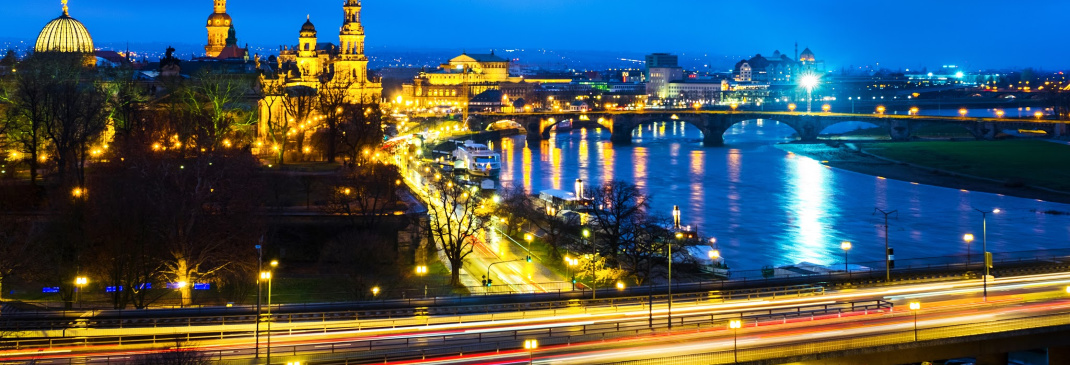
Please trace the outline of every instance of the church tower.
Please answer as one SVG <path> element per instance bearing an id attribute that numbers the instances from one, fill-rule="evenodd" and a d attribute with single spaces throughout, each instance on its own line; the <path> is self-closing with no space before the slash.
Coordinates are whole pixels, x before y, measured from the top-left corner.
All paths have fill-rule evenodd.
<path id="1" fill-rule="evenodd" d="M 207 24 L 208 40 L 205 50 L 208 57 L 217 57 L 226 46 L 229 31 L 232 26 L 232 19 L 226 12 L 226 0 L 214 0 L 214 12 L 208 18 Z"/>
<path id="2" fill-rule="evenodd" d="M 297 52 L 297 63 L 304 77 L 313 77 L 319 75 L 322 71 L 317 49 L 318 45 L 317 32 L 315 27 L 308 17 L 300 30 L 299 39 L 299 44 Z"/>
<path id="3" fill-rule="evenodd" d="M 365 35 L 364 29 L 361 23 L 361 5 L 360 0 L 346 0 L 344 7 L 344 19 L 340 34 L 340 60 L 335 63 L 335 77 L 341 77 L 345 80 L 358 84 L 367 83 L 367 70 L 368 60 L 364 53 Z"/>

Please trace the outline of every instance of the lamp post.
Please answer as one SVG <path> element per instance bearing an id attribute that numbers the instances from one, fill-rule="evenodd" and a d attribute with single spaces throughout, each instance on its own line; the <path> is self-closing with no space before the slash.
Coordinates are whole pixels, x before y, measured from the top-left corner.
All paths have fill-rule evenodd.
<path id="1" fill-rule="evenodd" d="M 970 265 L 971 263 L 971 246 L 970 246 L 972 242 L 975 238 L 973 234 L 971 233 L 966 233 L 968 234 L 964 234 L 963 239 L 966 243 L 967 247 L 967 270 Z"/>
<path id="2" fill-rule="evenodd" d="M 738 357 L 738 331 L 741 327 L 741 320 L 735 319 L 730 321 L 729 326 L 733 331 L 734 359 L 735 364 L 739 362 Z"/>
<path id="3" fill-rule="evenodd" d="M 75 297 L 75 302 L 79 304 L 79 307 L 81 307 L 80 298 L 80 293 L 83 287 L 87 285 L 88 281 L 87 277 L 81 276 L 76 278 L 75 282 L 76 288 L 75 293 L 76 299 Z"/>
<path id="4" fill-rule="evenodd" d="M 876 110 L 877 110 L 878 114 L 882 115 L 885 113 L 886 109 L 886 107 L 882 105 L 880 106 L 878 106 Z"/>
<path id="5" fill-rule="evenodd" d="M 987 250 L 987 214 L 996 214 L 1000 213 L 1000 209 L 995 209 L 991 211 L 985 211 L 974 208 L 978 212 L 982 213 L 983 233 L 982 240 L 983 244 L 984 260 L 985 272 L 983 288 L 983 293 L 984 301 L 987 301 L 987 280 L 990 273 L 990 269 L 992 265 L 992 256 Z"/>
<path id="6" fill-rule="evenodd" d="M 848 255 L 848 251 L 852 248 L 852 243 L 849 241 L 843 241 L 840 246 L 840 248 L 844 251 L 845 261 L 845 272 L 849 273 Z"/>
<path id="7" fill-rule="evenodd" d="M 911 302 L 909 305 L 910 310 L 913 312 L 914 318 L 914 342 L 918 341 L 917 317 L 919 311 L 921 307 L 919 302 Z"/>
<path id="8" fill-rule="evenodd" d="M 917 107 L 911 107 L 909 111 L 910 113 L 910 115 L 917 116 L 919 112 L 919 108 Z"/>
<path id="9" fill-rule="evenodd" d="M 569 277 L 571 281 L 572 285 L 572 291 L 575 291 L 576 278 L 573 272 L 573 267 L 578 263 L 578 259 L 574 259 L 570 257 L 566 256 L 565 259 L 568 270 Z"/>
<path id="10" fill-rule="evenodd" d="M 997 118 L 1003 119 L 1001 118 L 1003 118 L 1005 114 L 1004 110 L 1001 109 L 996 111 Z"/>
<path id="11" fill-rule="evenodd" d="M 964 118 L 966 118 L 968 113 L 968 111 L 966 108 L 962 108 L 957 112 Z"/>
<path id="12" fill-rule="evenodd" d="M 529 364 L 532 364 L 533 360 L 533 351 L 538 348 L 538 341 L 533 339 L 534 340 L 525 340 L 524 345 L 525 350 L 528 350 L 529 354 Z"/>
<path id="13" fill-rule="evenodd" d="M 524 237 L 524 238 L 527 243 L 529 251 L 530 250 L 533 239 L 534 238 L 532 234 L 528 233 L 526 233 Z"/>
<path id="14" fill-rule="evenodd" d="M 788 108 L 790 112 L 794 112 L 795 111 L 797 107 L 796 104 L 792 103 L 791 102 L 788 106 Z"/>
<path id="15" fill-rule="evenodd" d="M 257 276 L 257 298 L 256 302 L 257 318 L 255 329 L 255 336 L 254 345 L 255 353 L 254 358 L 259 360 L 259 342 L 261 315 L 261 310 L 262 290 L 261 279 Z M 263 273 L 262 260 L 262 245 L 258 244 L 254 246 L 258 254 L 258 272 Z"/>
<path id="16" fill-rule="evenodd" d="M 420 265 L 416 267 L 416 274 L 420 276 L 424 276 L 428 273 L 428 269 L 426 265 Z M 424 289 L 424 298 L 427 298 L 428 294 L 428 287 L 426 283 L 425 282 Z"/>
<path id="17" fill-rule="evenodd" d="M 829 113 L 831 109 L 831 106 L 828 104 L 824 104 L 822 107 L 823 112 L 825 113 Z"/>
<path id="18" fill-rule="evenodd" d="M 271 352 L 271 322 L 270 318 L 271 306 L 272 276 L 271 271 L 264 271 L 260 273 L 260 281 L 267 281 L 268 285 L 267 308 L 268 315 L 267 322 L 267 338 L 266 355 L 267 363 L 270 364 Z"/>
<path id="19" fill-rule="evenodd" d="M 818 85 L 818 80 L 817 76 L 810 74 L 812 75 L 806 75 L 802 77 L 801 82 L 802 86 L 806 88 L 807 92 L 807 113 L 811 113 L 812 109 L 812 92 L 814 88 Z"/>

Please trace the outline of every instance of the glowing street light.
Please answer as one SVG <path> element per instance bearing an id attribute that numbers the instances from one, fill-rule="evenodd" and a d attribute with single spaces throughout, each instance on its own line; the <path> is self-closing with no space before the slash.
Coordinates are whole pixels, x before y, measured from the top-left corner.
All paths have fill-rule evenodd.
<path id="1" fill-rule="evenodd" d="M 271 308 L 272 286 L 272 273 L 269 271 L 262 271 L 260 274 L 261 281 L 267 281 L 268 285 L 267 304 L 267 316 L 266 320 L 267 324 L 267 334 L 266 355 L 267 363 L 270 364 L 271 354 Z M 272 266 L 277 266 L 277 261 L 272 261 Z"/>
<path id="2" fill-rule="evenodd" d="M 1000 209 L 995 209 L 989 212 L 974 208 L 978 212 L 982 213 L 983 229 L 983 233 L 982 240 L 983 244 L 984 260 L 985 271 L 984 282 L 984 289 L 983 293 L 984 299 L 987 303 L 987 282 L 991 266 L 992 268 L 992 256 L 987 250 L 987 214 L 997 214 L 1001 212 Z"/>
<path id="3" fill-rule="evenodd" d="M 1005 111 L 1001 109 L 996 111 L 996 114 L 998 118 L 1003 118 L 1005 114 Z"/>
<path id="4" fill-rule="evenodd" d="M 910 115 L 912 115 L 917 116 L 919 112 L 919 108 L 917 107 L 911 107 L 909 111 Z"/>
<path id="5" fill-rule="evenodd" d="M 1038 111 L 1034 113 L 1034 116 L 1039 120 L 1043 118 L 1044 114 L 1042 111 Z"/>
<path id="6" fill-rule="evenodd" d="M 961 108 L 959 111 L 959 114 L 964 118 L 967 116 L 968 112 L 969 111 L 965 108 Z"/>
<path id="7" fill-rule="evenodd" d="M 528 233 L 526 233 L 524 237 L 525 240 L 530 248 L 532 242 L 534 237 L 533 236 L 532 234 Z"/>
<path id="8" fill-rule="evenodd" d="M 828 113 L 829 113 L 831 109 L 831 105 L 827 104 L 824 104 L 822 107 L 823 112 Z"/>
<path id="9" fill-rule="evenodd" d="M 881 105 L 876 108 L 878 114 L 882 115 L 885 113 L 886 109 L 886 107 L 882 105 Z"/>
<path id="10" fill-rule="evenodd" d="M 730 320 L 729 328 L 733 330 L 734 340 L 733 342 L 734 346 L 734 353 L 735 363 L 739 363 L 738 356 L 738 330 L 741 328 L 742 324 L 741 320 L 737 319 L 733 319 L 735 320 Z"/>
<path id="11" fill-rule="evenodd" d="M 800 83 L 807 91 L 807 113 L 811 113 L 812 99 L 812 92 L 815 87 L 817 87 L 819 81 L 818 77 L 812 74 L 808 74 L 801 78 Z"/>
<path id="12" fill-rule="evenodd" d="M 840 248 L 844 251 L 845 259 L 845 272 L 849 273 L 848 258 L 848 252 L 852 247 L 852 243 L 849 241 L 843 241 L 840 246 Z"/>
<path id="13" fill-rule="evenodd" d="M 920 302 L 910 302 L 909 305 L 909 309 L 913 312 L 914 316 L 914 342 L 918 341 L 917 318 L 918 312 L 921 308 Z"/>
<path id="14" fill-rule="evenodd" d="M 972 233 L 971 233 L 964 234 L 963 239 L 966 242 L 968 251 L 967 252 L 967 267 L 969 266 L 971 262 L 971 258 L 970 251 L 972 240 L 973 242 L 975 238 Z"/>
<path id="15" fill-rule="evenodd" d="M 532 361 L 533 351 L 537 349 L 538 347 L 538 341 L 533 339 L 531 340 L 525 340 L 524 345 L 524 349 L 528 351 L 529 353 L 529 364 L 532 364 Z"/>
<path id="16" fill-rule="evenodd" d="M 795 111 L 797 107 L 796 104 L 792 103 L 791 102 L 788 106 L 788 108 L 790 112 L 794 112 Z"/>
<path id="17" fill-rule="evenodd" d="M 76 296 L 75 301 L 76 302 L 80 304 L 80 292 L 84 286 L 85 287 L 88 283 L 88 278 L 86 277 L 77 277 L 75 281 L 76 289 L 76 293 L 75 291 Z"/>
<path id="18" fill-rule="evenodd" d="M 625 284 L 622 282 L 617 282 L 616 284 L 616 288 L 619 290 L 624 290 L 625 288 Z"/>

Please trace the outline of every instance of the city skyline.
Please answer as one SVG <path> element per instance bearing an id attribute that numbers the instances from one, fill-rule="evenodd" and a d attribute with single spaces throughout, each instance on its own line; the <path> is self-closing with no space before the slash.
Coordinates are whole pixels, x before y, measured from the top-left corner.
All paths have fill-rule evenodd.
<path id="1" fill-rule="evenodd" d="M 1020 37 L 1024 29 L 1033 34 L 1058 34 L 1058 15 L 1070 11 L 1070 3 L 1035 4 L 1028 19 L 978 21 L 999 14 L 1008 14 L 1006 5 L 995 1 L 926 3 L 912 0 L 898 3 L 901 27 L 874 26 L 875 20 L 891 21 L 883 4 L 851 4 L 835 1 L 801 10 L 785 2 L 759 8 L 679 0 L 663 4 L 665 25 L 657 25 L 657 19 L 642 19 L 647 4 L 637 1 L 587 1 L 576 5 L 561 1 L 495 3 L 484 1 L 438 3 L 410 1 L 365 1 L 363 21 L 368 29 L 367 47 L 466 49 L 542 48 L 561 51 L 580 50 L 631 53 L 666 52 L 747 58 L 757 53 L 770 54 L 775 50 L 791 55 L 796 41 L 800 49 L 809 47 L 833 68 L 878 64 L 892 69 L 930 67 L 953 64 L 972 69 L 1034 67 L 1061 71 L 1070 51 L 1053 47 L 1042 37 Z M 134 7 L 124 0 L 75 0 L 71 2 L 71 15 L 84 23 L 98 43 L 147 42 L 204 43 L 206 35 L 202 22 L 211 12 L 211 3 L 176 7 L 163 3 L 145 3 Z M 333 29 L 342 25 L 338 1 L 320 1 L 300 8 L 274 0 L 253 3 L 232 0 L 226 5 L 234 20 L 240 44 L 263 46 L 296 44 L 298 30 L 306 15 L 319 27 L 322 41 L 337 42 Z M 0 36 L 32 41 L 41 26 L 60 13 L 60 1 L 11 4 L 3 16 Z M 1003 32 L 995 23 L 1014 23 Z M 464 26 L 465 18 L 475 20 L 476 26 Z M 167 12 L 166 19 L 151 15 Z M 458 19 L 453 23 L 444 23 L 441 19 Z M 712 24 L 727 31 L 710 30 Z"/>

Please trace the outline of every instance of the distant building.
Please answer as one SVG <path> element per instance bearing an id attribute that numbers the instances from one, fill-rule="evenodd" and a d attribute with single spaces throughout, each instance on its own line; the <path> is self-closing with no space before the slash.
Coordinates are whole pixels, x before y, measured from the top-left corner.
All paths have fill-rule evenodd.
<path id="1" fill-rule="evenodd" d="M 679 67 L 678 56 L 665 53 L 655 53 L 646 56 L 646 64 L 647 68 Z"/>
<path id="2" fill-rule="evenodd" d="M 814 53 L 807 47 L 802 53 L 797 55 L 795 59 L 777 50 L 769 57 L 758 54 L 748 59 L 739 61 L 735 66 L 733 71 L 735 82 L 750 82 L 774 84 L 792 84 L 797 83 L 801 76 L 808 73 L 819 75 L 825 74 L 824 62 L 817 60 Z"/>
<path id="3" fill-rule="evenodd" d="M 469 54 L 465 52 L 443 64 L 437 70 L 421 72 L 410 84 L 404 84 L 400 99 L 407 107 L 420 109 L 441 106 L 463 107 L 473 97 L 489 90 L 498 90 L 509 89 L 506 94 L 520 97 L 529 92 L 530 88 L 507 84 L 518 84 L 525 83 L 525 78 L 509 76 L 511 61 L 496 55 L 492 50 L 489 54 Z M 533 80 L 527 83 L 537 82 Z"/>

